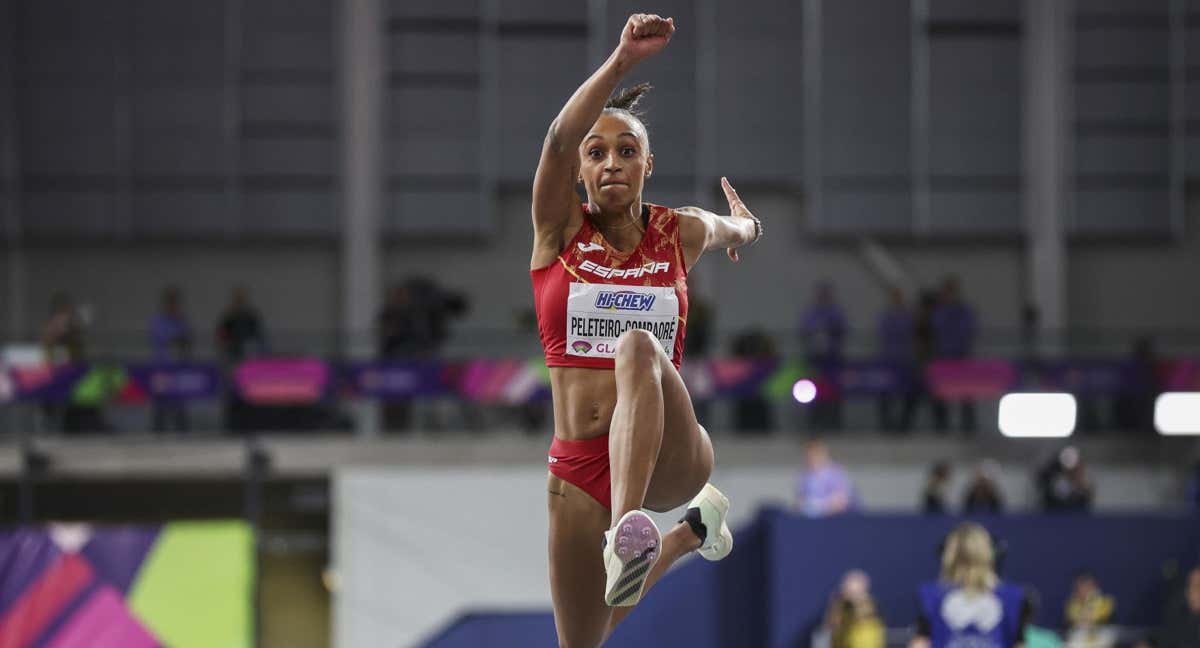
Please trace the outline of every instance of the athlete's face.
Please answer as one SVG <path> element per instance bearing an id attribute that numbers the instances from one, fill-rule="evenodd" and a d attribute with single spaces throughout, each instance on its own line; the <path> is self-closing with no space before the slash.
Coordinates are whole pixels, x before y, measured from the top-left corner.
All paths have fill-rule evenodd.
<path id="1" fill-rule="evenodd" d="M 651 174 L 653 166 L 653 156 L 649 150 L 648 138 L 644 127 L 638 120 L 622 114 L 605 113 L 599 118 L 586 136 L 580 148 L 581 163 L 580 176 L 590 200 L 605 211 L 618 211 L 627 208 L 641 195 L 644 182 Z"/>

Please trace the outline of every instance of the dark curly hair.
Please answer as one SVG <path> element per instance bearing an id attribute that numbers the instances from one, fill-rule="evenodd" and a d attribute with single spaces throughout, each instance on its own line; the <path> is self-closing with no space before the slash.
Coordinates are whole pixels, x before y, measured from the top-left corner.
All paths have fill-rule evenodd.
<path id="1" fill-rule="evenodd" d="M 640 119 L 646 112 L 637 109 L 642 97 L 653 87 L 648 83 L 644 82 L 633 86 L 619 90 L 606 101 L 604 111 L 622 111 Z"/>
<path id="2" fill-rule="evenodd" d="M 649 83 L 644 82 L 633 86 L 619 90 L 606 101 L 603 111 L 604 114 L 620 114 L 628 116 L 637 121 L 642 127 L 647 139 L 647 149 L 649 145 L 649 137 L 645 119 L 646 111 L 639 109 L 639 102 L 652 87 Z"/>

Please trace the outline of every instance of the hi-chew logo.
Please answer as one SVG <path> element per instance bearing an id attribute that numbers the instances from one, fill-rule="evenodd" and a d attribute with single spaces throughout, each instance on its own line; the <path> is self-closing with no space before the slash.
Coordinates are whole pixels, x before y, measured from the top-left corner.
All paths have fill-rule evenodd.
<path id="1" fill-rule="evenodd" d="M 576 340 L 572 345 L 572 350 L 580 354 L 585 354 L 591 351 L 592 345 L 586 341 L 580 340 Z"/>
<path id="2" fill-rule="evenodd" d="M 598 294 L 595 303 L 595 307 L 610 310 L 635 311 L 650 311 L 655 301 L 655 295 L 628 291 L 605 291 Z"/>

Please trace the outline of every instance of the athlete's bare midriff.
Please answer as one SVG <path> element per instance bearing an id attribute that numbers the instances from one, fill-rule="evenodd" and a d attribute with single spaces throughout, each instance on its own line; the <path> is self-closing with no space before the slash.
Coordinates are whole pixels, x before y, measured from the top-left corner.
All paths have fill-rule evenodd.
<path id="1" fill-rule="evenodd" d="M 550 367 L 550 378 L 553 396 L 555 436 L 565 440 L 578 440 L 596 437 L 608 433 L 616 401 L 616 384 L 613 370 L 570 367 Z"/>

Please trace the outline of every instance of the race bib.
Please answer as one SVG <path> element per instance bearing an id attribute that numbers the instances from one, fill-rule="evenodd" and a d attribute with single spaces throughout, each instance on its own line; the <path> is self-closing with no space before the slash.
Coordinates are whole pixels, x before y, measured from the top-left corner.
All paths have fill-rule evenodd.
<path id="1" fill-rule="evenodd" d="M 679 303 L 674 287 L 627 286 L 571 282 L 567 305 L 567 355 L 607 358 L 614 357 L 617 338 L 626 331 L 633 329 L 643 329 L 655 336 L 669 356 L 673 354 L 679 323 Z"/>

